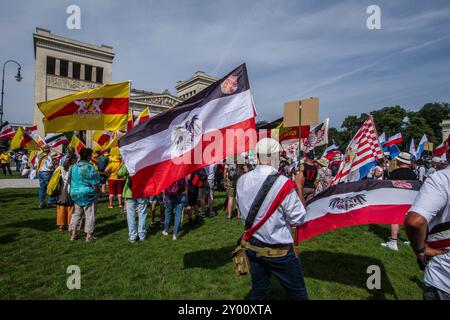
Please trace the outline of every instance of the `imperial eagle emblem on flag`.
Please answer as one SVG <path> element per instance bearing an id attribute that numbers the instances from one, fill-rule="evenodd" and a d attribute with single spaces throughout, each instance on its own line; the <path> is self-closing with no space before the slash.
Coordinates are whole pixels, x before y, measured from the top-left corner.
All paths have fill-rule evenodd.
<path id="1" fill-rule="evenodd" d="M 237 77 L 232 75 L 230 76 L 222 82 L 221 86 L 221 90 L 223 94 L 231 94 L 235 93 L 238 88 L 238 84 Z"/>
<path id="2" fill-rule="evenodd" d="M 194 115 L 183 120 L 180 125 L 175 125 L 172 132 L 171 137 L 172 141 L 175 145 L 178 152 L 183 153 L 189 150 L 194 148 L 201 138 L 202 126 L 201 120 L 199 119 L 198 115 Z"/>

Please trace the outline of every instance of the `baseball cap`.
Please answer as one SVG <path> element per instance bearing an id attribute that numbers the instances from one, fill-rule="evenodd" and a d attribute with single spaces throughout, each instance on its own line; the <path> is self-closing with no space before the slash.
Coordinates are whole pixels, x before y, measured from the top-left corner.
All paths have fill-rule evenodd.
<path id="1" fill-rule="evenodd" d="M 258 154 L 267 154 L 265 155 L 277 153 L 282 151 L 281 145 L 275 140 L 271 138 L 262 138 L 256 145 L 256 150 Z"/>

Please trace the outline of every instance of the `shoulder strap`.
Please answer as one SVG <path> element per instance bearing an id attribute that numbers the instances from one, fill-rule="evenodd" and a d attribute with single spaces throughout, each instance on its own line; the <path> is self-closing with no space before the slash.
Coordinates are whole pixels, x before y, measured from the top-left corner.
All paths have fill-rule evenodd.
<path id="1" fill-rule="evenodd" d="M 251 228 L 252 227 L 261 206 L 263 202 L 271 188 L 273 184 L 280 175 L 279 173 L 275 173 L 268 176 L 259 190 L 251 206 L 247 217 L 245 223 L 245 229 L 247 230 Z"/>
<path id="2" fill-rule="evenodd" d="M 39 160 L 37 168 L 37 171 L 39 171 L 42 166 L 43 163 L 48 156 L 49 155 L 46 155 L 44 156 Z"/>
<path id="3" fill-rule="evenodd" d="M 249 229 L 246 230 L 241 238 L 245 241 L 249 241 L 253 235 L 272 215 L 282 203 L 286 197 L 295 187 L 295 183 L 291 180 L 288 179 L 281 188 L 272 202 L 264 215 L 261 220 Z"/>

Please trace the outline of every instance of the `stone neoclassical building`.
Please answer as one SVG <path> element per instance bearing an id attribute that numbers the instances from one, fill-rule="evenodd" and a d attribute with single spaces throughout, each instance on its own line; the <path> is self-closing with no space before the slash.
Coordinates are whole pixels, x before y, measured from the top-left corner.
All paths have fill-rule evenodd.
<path id="1" fill-rule="evenodd" d="M 35 59 L 35 101 L 33 123 L 38 125 L 38 133 L 42 136 L 44 132 L 42 122 L 43 115 L 37 107 L 37 103 L 58 98 L 76 92 L 94 88 L 112 82 L 112 66 L 115 55 L 111 46 L 103 45 L 98 46 L 86 43 L 52 34 L 50 30 L 37 27 L 33 35 Z M 172 95 L 169 90 L 158 93 L 131 88 L 130 105 L 134 115 L 137 115 L 148 106 L 151 116 L 171 108 L 207 87 L 218 79 L 208 75 L 201 71 L 197 71 L 194 75 L 183 81 L 178 81 L 176 87 L 176 96 Z M 87 145 L 92 146 L 91 132 L 87 131 L 85 137 Z"/>

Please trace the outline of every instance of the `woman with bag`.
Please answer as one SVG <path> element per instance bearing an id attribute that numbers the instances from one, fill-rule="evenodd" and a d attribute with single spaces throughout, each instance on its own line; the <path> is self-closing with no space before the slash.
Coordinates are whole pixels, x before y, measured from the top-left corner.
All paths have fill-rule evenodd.
<path id="1" fill-rule="evenodd" d="M 59 231 L 63 231 L 67 225 L 68 228 L 69 233 L 71 230 L 70 226 L 72 214 L 74 209 L 73 203 L 71 199 L 69 194 L 70 182 L 70 175 L 72 166 L 76 163 L 77 157 L 75 153 L 70 149 L 63 164 L 61 167 L 60 189 L 61 191 L 57 197 L 56 201 L 57 207 L 56 206 L 57 216 L 57 224 Z"/>

